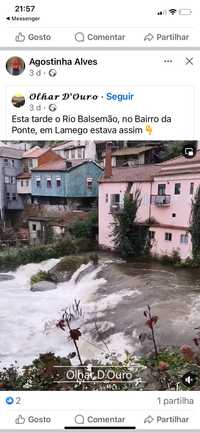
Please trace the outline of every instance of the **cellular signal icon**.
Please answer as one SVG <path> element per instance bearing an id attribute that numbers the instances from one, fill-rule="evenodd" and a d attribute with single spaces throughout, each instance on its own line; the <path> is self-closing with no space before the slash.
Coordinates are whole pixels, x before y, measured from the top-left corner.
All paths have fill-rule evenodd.
<path id="1" fill-rule="evenodd" d="M 177 11 L 176 9 L 170 9 L 169 12 L 171 15 L 175 15 Z"/>
<path id="2" fill-rule="evenodd" d="M 167 10 L 163 10 L 161 11 L 160 11 L 156 14 L 160 16 L 163 15 L 167 15 Z"/>

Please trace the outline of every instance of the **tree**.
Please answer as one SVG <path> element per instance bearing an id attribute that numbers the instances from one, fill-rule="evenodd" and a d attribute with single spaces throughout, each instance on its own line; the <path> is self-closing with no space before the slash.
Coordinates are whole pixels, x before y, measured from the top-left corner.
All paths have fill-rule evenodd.
<path id="1" fill-rule="evenodd" d="M 192 239 L 192 249 L 193 257 L 195 261 L 200 261 L 200 185 L 197 189 L 194 199 L 193 201 L 192 199 L 191 219 L 190 231 Z"/>
<path id="2" fill-rule="evenodd" d="M 97 213 L 92 213 L 90 214 L 89 214 L 87 219 L 83 220 L 79 220 L 73 223 L 70 228 L 70 231 L 73 237 L 78 239 L 82 238 L 95 240 L 98 233 L 98 217 Z"/>
<path id="3" fill-rule="evenodd" d="M 180 141 L 167 141 L 161 144 L 157 151 L 156 158 L 155 162 L 161 162 L 169 160 L 173 158 L 175 158 L 182 155 L 184 147 L 187 143 L 188 147 L 193 146 L 197 147 L 197 141 L 182 141 L 178 140 Z"/>
<path id="4" fill-rule="evenodd" d="M 148 226 L 137 223 L 136 220 L 137 212 L 141 204 L 140 190 L 136 190 L 135 194 L 133 198 L 128 194 L 125 194 L 124 199 L 124 205 L 122 211 L 118 212 L 114 215 L 114 221 L 112 224 L 113 228 L 111 236 L 113 238 L 115 247 L 120 253 L 123 258 L 132 257 L 137 257 L 141 256 L 145 254 L 147 248 L 148 230 Z"/>

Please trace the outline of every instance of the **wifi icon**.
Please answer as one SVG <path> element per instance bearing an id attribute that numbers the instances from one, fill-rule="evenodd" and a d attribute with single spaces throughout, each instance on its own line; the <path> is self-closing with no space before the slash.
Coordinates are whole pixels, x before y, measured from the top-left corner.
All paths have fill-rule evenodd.
<path id="1" fill-rule="evenodd" d="M 170 9 L 169 12 L 171 15 L 175 15 L 177 11 L 176 9 Z"/>

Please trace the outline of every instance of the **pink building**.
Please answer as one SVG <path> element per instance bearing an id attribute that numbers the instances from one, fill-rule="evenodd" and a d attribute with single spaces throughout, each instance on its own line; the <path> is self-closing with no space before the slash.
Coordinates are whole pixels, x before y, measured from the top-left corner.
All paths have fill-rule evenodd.
<path id="1" fill-rule="evenodd" d="M 191 237 L 188 231 L 191 209 L 191 202 L 196 190 L 200 183 L 200 149 L 192 160 L 181 156 L 157 165 L 148 165 L 132 168 L 113 168 L 112 171 L 108 160 L 104 176 L 100 181 L 99 192 L 99 242 L 100 246 L 113 249 L 114 247 L 111 235 L 112 230 L 113 214 L 119 211 L 123 205 L 124 195 L 127 191 L 132 195 L 136 189 L 140 189 L 142 202 L 138 212 L 138 221 L 143 222 L 150 221 L 150 235 L 152 247 L 152 254 L 162 255 L 166 254 L 170 255 L 174 250 L 178 251 L 182 259 L 191 257 L 192 251 Z"/>

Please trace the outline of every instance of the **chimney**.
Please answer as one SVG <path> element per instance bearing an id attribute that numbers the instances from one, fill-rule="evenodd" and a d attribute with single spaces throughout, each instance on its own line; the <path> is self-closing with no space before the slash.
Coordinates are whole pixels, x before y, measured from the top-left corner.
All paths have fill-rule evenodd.
<path id="1" fill-rule="evenodd" d="M 66 168 L 68 169 L 72 167 L 72 162 L 68 160 L 66 160 Z"/>
<path id="2" fill-rule="evenodd" d="M 107 143 L 106 146 L 105 161 L 105 165 L 104 178 L 110 178 L 112 175 L 112 143 Z"/>

